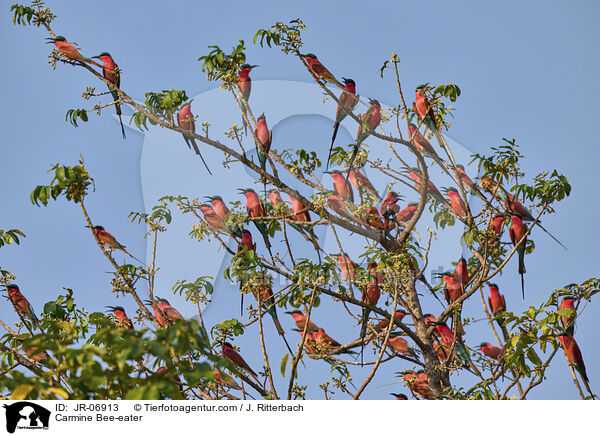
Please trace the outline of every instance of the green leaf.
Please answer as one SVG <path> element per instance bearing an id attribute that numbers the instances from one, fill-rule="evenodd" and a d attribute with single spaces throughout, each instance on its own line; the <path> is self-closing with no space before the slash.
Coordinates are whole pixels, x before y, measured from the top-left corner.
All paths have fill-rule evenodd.
<path id="1" fill-rule="evenodd" d="M 286 368 L 288 359 L 289 359 L 289 353 L 286 353 L 283 357 L 281 361 L 280 368 L 281 373 L 282 377 L 285 377 Z"/>

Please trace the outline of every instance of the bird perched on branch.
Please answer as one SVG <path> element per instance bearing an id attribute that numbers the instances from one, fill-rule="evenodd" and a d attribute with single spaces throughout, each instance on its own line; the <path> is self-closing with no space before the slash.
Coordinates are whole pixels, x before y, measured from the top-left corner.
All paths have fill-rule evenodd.
<path id="1" fill-rule="evenodd" d="M 351 79 L 343 78 L 344 84 L 344 89 L 339 98 L 339 102 L 337 107 L 333 133 L 326 166 L 326 169 L 328 169 L 329 164 L 334 143 L 340 123 L 354 108 L 359 101 L 359 97 L 356 93 L 356 87 L 355 82 Z"/>
<path id="2" fill-rule="evenodd" d="M 99 55 L 92 58 L 99 58 L 103 63 L 102 72 L 105 79 L 118 88 L 120 88 L 120 69 L 116 63 L 108 52 L 104 52 Z M 116 90 L 111 90 L 111 96 L 113 97 L 116 113 L 118 116 L 121 127 L 123 139 L 127 138 L 126 137 L 122 119 L 122 114 L 119 94 Z"/>
<path id="3" fill-rule="evenodd" d="M 188 131 L 193 134 L 195 133 L 195 118 L 191 110 L 191 99 L 180 109 L 177 115 L 178 123 L 181 128 Z M 191 150 L 192 145 L 196 154 L 199 155 L 208 172 L 212 175 L 212 173 L 206 163 L 201 153 L 200 152 L 193 136 L 183 133 L 184 140 Z"/>
<path id="4" fill-rule="evenodd" d="M 26 298 L 22 294 L 19 288 L 16 284 L 10 284 L 6 286 L 8 296 L 13 305 L 15 310 L 20 314 L 29 320 L 41 329 L 39 320 L 36 315 L 32 306 Z"/>
<path id="5" fill-rule="evenodd" d="M 100 242 L 104 246 L 113 249 L 118 249 L 122 251 L 129 256 L 141 263 L 143 262 L 131 254 L 125 249 L 126 247 L 118 242 L 115 237 L 103 228 L 105 227 L 97 225 L 92 228 L 93 231 Z"/>

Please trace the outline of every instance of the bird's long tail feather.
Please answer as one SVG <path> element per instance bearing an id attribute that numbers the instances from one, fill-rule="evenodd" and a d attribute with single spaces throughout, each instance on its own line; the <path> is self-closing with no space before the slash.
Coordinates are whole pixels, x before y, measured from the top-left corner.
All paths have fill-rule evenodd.
<path id="1" fill-rule="evenodd" d="M 330 147 L 327 161 L 326 166 L 326 170 L 328 170 L 328 168 L 330 161 L 332 151 L 335 139 L 336 138 L 340 123 L 336 121 L 334 125 L 334 128 L 331 143 Z"/>
<path id="2" fill-rule="evenodd" d="M 548 231 L 538 222 L 537 225 L 554 240 L 562 247 L 566 250 L 568 250 L 566 246 L 563 244 L 555 237 Z"/>

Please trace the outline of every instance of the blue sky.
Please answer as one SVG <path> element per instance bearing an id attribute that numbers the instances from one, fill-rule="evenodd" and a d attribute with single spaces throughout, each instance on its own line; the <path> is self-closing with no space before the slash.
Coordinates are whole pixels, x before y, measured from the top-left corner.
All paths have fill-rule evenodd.
<path id="1" fill-rule="evenodd" d="M 548 295 L 551 290 L 598 275 L 595 238 L 586 228 L 595 225 L 598 215 L 596 163 L 600 155 L 596 138 L 588 132 L 598 116 L 593 96 L 598 95 L 598 4 L 579 1 L 576 7 L 538 2 L 497 4 L 429 2 L 426 8 L 414 3 L 380 2 L 372 9 L 321 2 L 305 2 L 294 8 L 281 2 L 263 2 L 259 5 L 202 4 L 172 1 L 167 5 L 109 1 L 99 4 L 53 1 L 48 4 L 59 17 L 52 25 L 56 32 L 76 41 L 87 56 L 109 50 L 123 71 L 122 86 L 133 97 L 141 100 L 148 90 L 186 89 L 188 96 L 204 95 L 215 87 L 206 81 L 197 60 L 214 43 L 228 49 L 243 38 L 248 43 L 248 61 L 262 66 L 251 74 L 255 80 L 280 80 L 310 83 L 307 72 L 294 59 L 284 57 L 278 50 L 261 49 L 250 44 L 256 29 L 299 17 L 310 27 L 304 38 L 306 50 L 313 52 L 336 74 L 353 77 L 361 94 L 394 106 L 397 102 L 391 73 L 381 80 L 376 72 L 393 51 L 399 55 L 404 90 L 411 90 L 420 83 L 456 83 L 463 89 L 448 136 L 472 152 L 485 153 L 504 138 L 516 138 L 526 156 L 522 166 L 529 175 L 554 168 L 568 177 L 573 187 L 572 195 L 558 206 L 556 215 L 547 217 L 543 224 L 570 248 L 566 252 L 540 231 L 534 233 L 537 251 L 526 259 L 528 301 L 521 301 L 516 263 L 511 262 L 498 282 L 511 310 L 520 310 Z M 190 195 L 220 183 L 207 178 L 202 166 L 182 172 L 190 165 L 186 148 L 172 133 L 155 133 L 179 149 L 162 147 L 164 154 L 144 161 L 151 148 L 142 135 L 129 130 L 127 141 L 121 140 L 118 126 L 112 117 L 91 115 L 91 121 L 77 129 L 64 122 L 66 109 L 92 105 L 81 101 L 80 95 L 91 79 L 81 70 L 60 64 L 53 72 L 46 62 L 50 47 L 42 43 L 46 34 L 39 29 L 14 27 L 7 6 L 0 25 L 7 62 L 0 72 L 6 103 L 1 110 L 3 170 L 0 174 L 0 191 L 4 213 L 0 228 L 21 228 L 28 236 L 20 247 L 1 248 L 0 265 L 16 274 L 21 288 L 40 312 L 44 302 L 65 287 L 74 288 L 79 302 L 92 312 L 115 302 L 109 292 L 108 266 L 92 240 L 78 208 L 62 200 L 41 208 L 30 205 L 29 194 L 36 185 L 49 181 L 48 168 L 57 161 L 73 165 L 82 154 L 96 182 L 96 192 L 86 201 L 90 214 L 136 254 L 145 251 L 144 229 L 129 222 L 127 215 L 151 205 L 151 180 L 171 180 L 180 193 Z M 329 138 L 329 124 L 315 115 L 311 119 L 291 118 L 274 127 L 274 137 L 295 145 Z M 592 303 L 578 320 L 577 337 L 589 372 L 592 389 L 598 384 L 592 369 L 600 366 L 600 348 L 593 334 L 600 306 Z M 533 391 L 531 398 L 577 398 L 563 355 L 559 355 L 548 373 L 549 381 Z M 165 250 L 197 250 L 196 258 L 183 256 L 179 278 L 195 279 L 197 271 L 189 272 L 185 262 L 206 262 L 208 251 L 187 240 L 184 229 L 192 223 L 186 216 L 175 218 L 178 246 L 165 239 Z M 238 306 L 237 294 L 223 285 L 206 315 L 214 321 L 235 315 L 229 309 Z M 351 340 L 354 334 L 336 326 L 337 315 L 323 307 L 321 318 L 329 334 L 341 340 Z M 378 388 L 385 376 L 400 368 L 388 367 L 366 392 L 366 398 L 382 398 L 401 387 Z M 252 366 L 260 368 L 261 358 L 251 354 L 257 338 L 250 333 L 238 341 Z M 192 109 L 201 118 L 217 122 L 216 112 L 196 102 Z M 14 320 L 10 305 L 0 306 L 1 319 Z M 174 279 L 163 276 L 164 295 L 169 297 Z M 312 135 L 295 133 L 309 121 L 315 126 Z M 192 315 L 193 309 L 174 297 L 182 313 Z M 471 345 L 480 343 L 479 331 L 464 339 Z M 215 167 L 220 153 L 206 151 Z M 344 133 L 346 141 L 355 135 L 352 126 Z M 475 301 L 467 303 L 475 312 L 481 309 Z M 282 317 L 285 328 L 292 328 L 290 320 Z M 452 251 L 445 266 L 456 257 Z"/>

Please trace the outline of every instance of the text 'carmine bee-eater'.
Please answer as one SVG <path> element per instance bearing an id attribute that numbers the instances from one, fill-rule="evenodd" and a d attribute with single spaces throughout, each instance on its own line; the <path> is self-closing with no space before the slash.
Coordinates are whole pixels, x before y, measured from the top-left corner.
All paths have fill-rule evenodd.
<path id="1" fill-rule="evenodd" d="M 251 91 L 251 80 L 249 74 L 253 68 L 259 67 L 256 65 L 250 65 L 246 63 L 246 64 L 241 65 L 238 74 L 238 85 L 240 89 L 241 95 L 243 102 L 241 102 L 242 110 L 245 115 L 247 111 L 246 106 L 248 103 Z"/>
<path id="2" fill-rule="evenodd" d="M 511 215 L 512 221 L 509 231 L 510 238 L 518 253 L 518 271 L 521 276 L 522 293 L 524 299 L 524 274 L 526 273 L 526 269 L 524 263 L 525 249 L 527 241 L 527 229 L 521 218 L 516 215 Z"/>
<path id="3" fill-rule="evenodd" d="M 61 54 L 70 60 L 83 62 L 90 63 L 98 67 L 102 68 L 102 65 L 99 64 L 91 59 L 84 57 L 73 45 L 66 41 L 66 38 L 63 36 L 57 36 L 54 38 L 46 38 L 48 41 L 48 43 L 53 43 Z"/>
<path id="4" fill-rule="evenodd" d="M 103 246 L 114 249 L 118 249 L 122 251 L 129 256 L 141 263 L 143 262 L 131 254 L 126 250 L 124 245 L 120 244 L 114 237 L 114 236 L 105 230 L 103 226 L 95 226 L 92 228 L 96 236 Z"/>
<path id="5" fill-rule="evenodd" d="M 275 300 L 271 285 L 267 281 L 262 281 L 257 286 L 253 287 L 252 291 L 258 302 L 260 298 L 260 303 L 262 307 L 266 308 L 267 313 L 272 317 L 275 326 L 278 333 L 283 339 L 286 346 L 292 355 L 294 354 L 285 337 L 285 332 L 278 319 L 276 309 Z"/>
<path id="6" fill-rule="evenodd" d="M 181 128 L 190 132 L 193 134 L 195 133 L 195 118 L 191 110 L 191 101 L 189 101 L 180 109 L 177 115 L 178 123 Z M 190 135 L 183 133 L 184 140 L 191 150 L 192 146 L 196 154 L 199 155 L 208 172 L 213 175 L 199 150 L 194 138 Z"/>
<path id="7" fill-rule="evenodd" d="M 574 367 L 579 373 L 588 392 L 592 395 L 592 393 L 589 384 L 589 379 L 587 375 L 586 370 L 581 351 L 577 343 L 571 334 L 564 332 L 557 337 L 562 346 L 567 360 L 570 366 Z"/>
<path id="8" fill-rule="evenodd" d="M 105 306 L 111 310 L 115 317 L 117 321 L 117 326 L 123 327 L 129 330 L 133 330 L 134 328 L 132 321 L 127 316 L 125 310 L 122 306 Z"/>
<path id="9" fill-rule="evenodd" d="M 359 126 L 355 143 L 353 146 L 352 154 L 349 161 L 347 179 L 352 170 L 354 161 L 358 152 L 358 150 L 363 141 L 378 127 L 381 121 L 381 107 L 378 101 L 370 98 L 370 106 L 365 114 L 362 115 L 361 122 Z"/>
<path id="10" fill-rule="evenodd" d="M 269 242 L 268 229 L 266 223 L 258 219 L 266 216 L 264 207 L 262 202 L 255 191 L 249 188 L 250 189 L 240 189 L 239 191 L 245 195 L 246 199 L 246 208 L 249 217 L 254 219 L 253 222 L 256 228 L 258 229 L 262 236 L 266 247 L 272 257 L 270 240 Z"/>
<path id="11" fill-rule="evenodd" d="M 336 136 L 341 122 L 354 108 L 359 101 L 359 97 L 356 93 L 356 87 L 355 82 L 351 79 L 343 78 L 344 84 L 344 90 L 339 98 L 339 103 L 337 107 L 336 116 L 332 138 L 327 161 L 326 168 L 327 170 L 329 165 L 331 154 Z"/>
<path id="12" fill-rule="evenodd" d="M 310 70 L 317 79 L 323 80 L 334 84 L 343 90 L 345 88 L 326 67 L 324 67 L 314 54 L 310 53 L 302 56 L 307 63 L 310 69 Z"/>
<path id="13" fill-rule="evenodd" d="M 40 322 L 35 313 L 32 306 L 29 302 L 22 294 L 18 286 L 14 284 L 9 284 L 6 288 L 10 299 L 16 311 L 23 316 L 27 318 L 40 328 Z"/>
<path id="14" fill-rule="evenodd" d="M 222 349 L 222 353 L 223 357 L 245 370 L 254 378 L 256 382 L 260 385 L 260 381 L 258 380 L 257 375 L 250 367 L 242 357 L 233 347 L 230 343 L 224 342 Z"/>
<path id="15" fill-rule="evenodd" d="M 92 58 L 99 58 L 103 63 L 102 72 L 105 79 L 118 88 L 120 88 L 120 72 L 119 67 L 108 52 L 104 52 L 99 55 Z M 122 119 L 122 113 L 119 95 L 117 91 L 113 90 L 111 94 L 115 103 L 116 114 L 118 115 L 121 127 L 123 139 L 127 138 L 126 137 Z"/>

